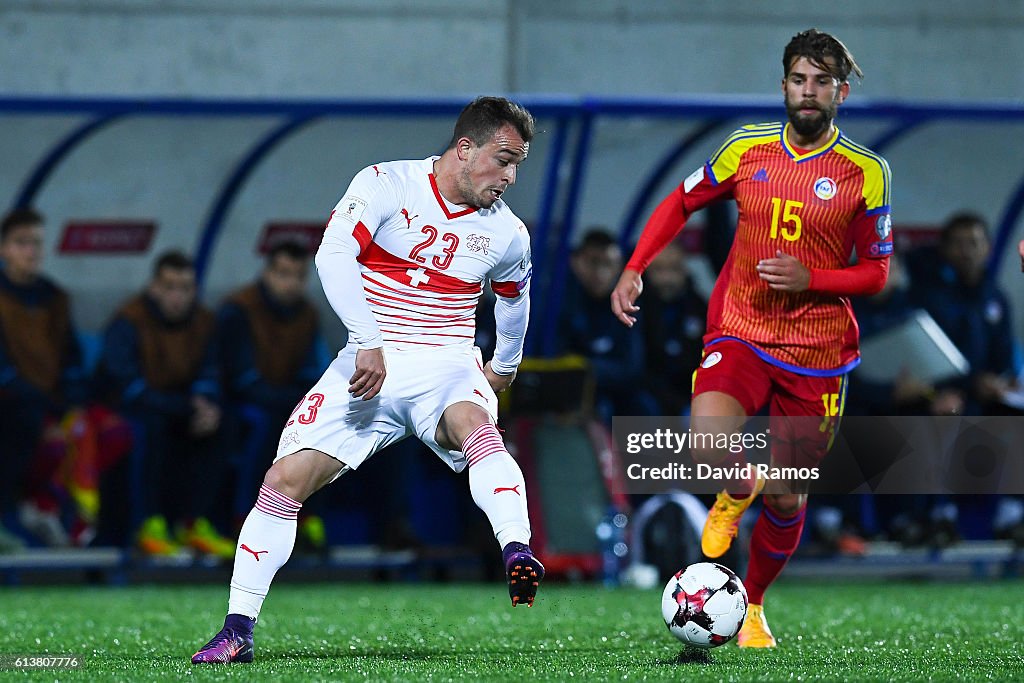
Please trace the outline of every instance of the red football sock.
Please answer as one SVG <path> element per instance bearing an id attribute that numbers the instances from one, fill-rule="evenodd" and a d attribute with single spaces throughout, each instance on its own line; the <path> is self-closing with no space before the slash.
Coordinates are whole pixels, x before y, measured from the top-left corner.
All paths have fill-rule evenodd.
<path id="1" fill-rule="evenodd" d="M 805 519 L 806 505 L 802 506 L 793 516 L 784 516 L 764 505 L 755 524 L 750 543 L 750 557 L 745 583 L 750 604 L 763 604 L 764 593 L 779 575 L 789 558 L 798 546 Z"/>
<path id="2" fill-rule="evenodd" d="M 729 496 L 737 500 L 747 498 L 753 493 L 756 477 L 751 477 L 746 479 L 728 480 L 726 484 L 725 489 Z M 731 452 L 716 466 L 724 468 L 730 468 L 738 471 L 748 464 L 744 451 L 736 452 Z"/>

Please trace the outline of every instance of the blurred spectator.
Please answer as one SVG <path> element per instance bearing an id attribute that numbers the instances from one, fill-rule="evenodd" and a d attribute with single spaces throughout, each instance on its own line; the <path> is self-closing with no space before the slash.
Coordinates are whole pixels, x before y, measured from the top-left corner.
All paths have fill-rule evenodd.
<path id="1" fill-rule="evenodd" d="M 474 345 L 480 349 L 483 358 L 492 357 L 497 342 L 496 321 L 494 315 L 495 294 L 489 288 L 485 288 L 478 303 L 475 315 L 475 324 Z"/>
<path id="2" fill-rule="evenodd" d="M 730 200 L 713 203 L 703 210 L 705 216 L 704 249 L 714 273 L 720 273 L 729 255 L 735 235 L 737 223 L 737 209 L 735 201 Z"/>
<path id="3" fill-rule="evenodd" d="M 141 487 L 143 522 L 137 533 L 138 548 L 148 555 L 175 555 L 181 548 L 170 536 L 168 519 L 180 522 L 178 541 L 200 552 L 230 558 L 234 553 L 234 543 L 219 534 L 208 519 L 223 481 L 227 457 L 218 439 L 221 415 L 219 381 L 211 342 L 214 325 L 213 314 L 197 302 L 195 271 L 191 259 L 174 250 L 158 257 L 148 288 L 122 305 L 105 332 L 98 377 L 113 403 L 132 419 L 137 431 L 136 457 L 143 457 Z"/>
<path id="4" fill-rule="evenodd" d="M 910 547 L 932 542 L 939 546 L 950 545 L 955 539 L 955 524 L 949 517 L 951 511 L 945 500 L 926 495 L 888 496 L 837 496 L 815 516 L 815 528 L 822 540 L 837 539 L 836 547 L 842 551 L 842 539 L 855 527 L 857 531 L 871 537 L 885 536 Z M 850 373 L 850 386 L 843 413 L 850 416 L 941 415 L 963 414 L 964 394 L 959 389 L 948 387 L 940 389 L 906 372 L 889 382 L 875 382 L 865 379 L 857 368 Z M 882 290 L 872 297 L 853 299 L 853 307 L 863 341 L 902 324 L 918 309 L 910 299 L 908 271 L 901 257 L 894 255 L 890 257 L 888 278 Z"/>
<path id="5" fill-rule="evenodd" d="M 992 249 L 986 221 L 980 215 L 961 211 L 948 219 L 941 233 L 939 249 L 942 261 L 936 277 L 928 284 L 912 282 L 911 301 L 927 310 L 966 358 L 970 366 L 970 376 L 954 385 L 965 395 L 965 415 L 979 415 L 995 411 L 1002 412 L 1001 400 L 1016 375 L 1014 364 L 1015 343 L 1013 338 L 1010 311 L 1005 295 L 986 274 L 985 269 Z"/>
<path id="6" fill-rule="evenodd" d="M 874 382 L 865 380 L 856 369 L 850 374 L 850 388 L 846 401 L 845 415 L 941 415 L 962 414 L 964 409 L 964 394 L 955 388 L 938 389 L 930 384 L 905 372 L 890 382 Z M 875 335 L 898 326 L 907 321 L 916 309 L 910 299 L 906 270 L 900 257 L 893 255 L 890 259 L 888 278 L 882 290 L 874 296 L 854 299 L 853 306 L 862 339 L 867 340 Z"/>
<path id="7" fill-rule="evenodd" d="M 217 314 L 217 357 L 224 383 L 225 402 L 227 407 L 226 422 L 235 438 L 232 444 L 242 459 L 235 471 L 235 513 L 245 516 L 258 492 L 262 474 L 270 467 L 276 452 L 281 429 L 300 400 L 323 372 L 318 314 L 305 295 L 311 257 L 305 246 L 294 242 L 282 242 L 270 249 L 258 279 L 228 296 Z M 307 515 L 300 522 L 300 536 L 320 548 L 325 542 L 323 522 L 317 515 Z"/>
<path id="8" fill-rule="evenodd" d="M 622 267 L 622 253 L 616 241 L 602 229 L 590 229 L 572 254 L 570 262 L 573 276 L 563 301 L 563 310 L 560 320 L 560 338 L 563 344 L 562 352 L 580 354 L 590 361 L 596 381 L 596 411 L 599 418 L 609 425 L 612 415 L 656 415 L 659 411 L 654 397 L 641 388 L 644 374 L 644 337 L 620 324 L 610 312 L 608 300 Z"/>
<path id="9" fill-rule="evenodd" d="M 707 313 L 707 302 L 695 289 L 687 267 L 685 252 L 679 242 L 675 241 L 669 244 L 651 263 L 645 272 L 646 295 L 644 301 L 644 313 L 641 323 L 646 345 L 647 388 L 655 397 L 663 415 L 682 415 L 689 407 L 693 373 L 701 360 Z"/>
<path id="10" fill-rule="evenodd" d="M 25 528 L 50 544 L 61 545 L 68 542 L 55 505 L 34 495 L 31 500 L 22 500 L 47 479 L 58 463 L 32 463 L 48 420 L 59 417 L 69 405 L 80 405 L 85 402 L 87 388 L 79 348 L 70 316 L 69 299 L 65 291 L 41 274 L 43 250 L 43 217 L 33 209 L 23 208 L 8 214 L 0 227 L 0 257 L 4 261 L 0 276 L 0 439 L 4 449 L 0 464 L 0 513 L 10 512 L 21 501 L 19 516 Z M 19 541 L 0 525 L 0 549 L 18 547 Z"/>

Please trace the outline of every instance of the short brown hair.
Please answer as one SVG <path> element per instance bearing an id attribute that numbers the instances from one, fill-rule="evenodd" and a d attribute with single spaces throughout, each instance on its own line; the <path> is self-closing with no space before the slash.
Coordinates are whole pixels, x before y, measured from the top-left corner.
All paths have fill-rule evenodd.
<path id="1" fill-rule="evenodd" d="M 280 254 L 293 260 L 300 261 L 308 260 L 311 256 L 311 251 L 305 244 L 293 239 L 288 239 L 275 243 L 267 252 L 265 261 L 267 265 L 271 264 Z"/>
<path id="2" fill-rule="evenodd" d="M 477 97 L 463 109 L 456 122 L 452 138 L 447 149 L 452 149 L 460 138 L 467 137 L 477 146 L 487 143 L 495 132 L 506 124 L 514 127 L 525 142 L 530 142 L 535 135 L 535 122 L 531 113 L 524 107 L 504 97 Z"/>
<path id="3" fill-rule="evenodd" d="M 976 227 L 979 227 L 986 237 L 986 239 L 990 239 L 988 224 L 985 218 L 978 213 L 971 211 L 966 210 L 956 212 L 944 222 L 940 235 L 940 244 L 944 245 L 948 244 L 952 237 L 953 233 L 958 230 Z"/>
<path id="4" fill-rule="evenodd" d="M 169 250 L 161 254 L 155 262 L 152 273 L 154 278 L 159 277 L 162 270 L 167 269 L 179 271 L 194 270 L 194 264 L 192 260 L 180 250 Z"/>
<path id="5" fill-rule="evenodd" d="M 6 215 L 0 225 L 0 239 L 4 239 L 16 228 L 28 226 L 42 225 L 44 222 L 44 218 L 39 212 L 32 208 L 26 207 L 21 207 L 13 210 Z"/>
<path id="6" fill-rule="evenodd" d="M 817 67 L 828 72 L 841 83 L 846 82 L 851 72 L 859 78 L 863 78 L 863 73 L 850 52 L 842 42 L 830 34 L 812 28 L 795 35 L 786 46 L 783 57 L 784 77 L 788 75 L 793 64 L 799 57 L 804 57 Z"/>

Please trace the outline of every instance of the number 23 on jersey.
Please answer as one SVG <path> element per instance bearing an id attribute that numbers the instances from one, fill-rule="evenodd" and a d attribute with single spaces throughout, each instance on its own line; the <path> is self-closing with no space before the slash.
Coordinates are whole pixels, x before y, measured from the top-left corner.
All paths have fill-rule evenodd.
<path id="1" fill-rule="evenodd" d="M 435 255 L 431 260 L 433 267 L 440 271 L 448 268 L 459 245 L 459 237 L 452 233 L 444 233 L 440 239 L 447 245 L 442 249 L 443 256 Z M 420 252 L 434 244 L 438 237 L 438 232 L 436 228 L 430 225 L 424 225 L 421 229 L 422 233 L 426 235 L 426 239 L 417 244 L 409 253 L 409 258 L 421 264 L 426 263 L 426 257 L 420 255 Z"/>

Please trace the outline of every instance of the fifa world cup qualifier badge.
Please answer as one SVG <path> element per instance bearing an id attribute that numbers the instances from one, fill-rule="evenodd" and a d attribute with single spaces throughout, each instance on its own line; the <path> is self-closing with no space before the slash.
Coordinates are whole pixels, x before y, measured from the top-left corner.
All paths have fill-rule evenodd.
<path id="1" fill-rule="evenodd" d="M 891 233 L 891 218 L 890 214 L 884 214 L 879 216 L 876 221 L 875 230 L 880 240 L 884 240 L 888 238 Z"/>
<path id="2" fill-rule="evenodd" d="M 891 216 L 888 214 L 882 214 L 876 220 L 875 227 L 875 231 L 879 241 L 872 243 L 869 250 L 870 255 L 875 256 L 886 256 L 892 254 L 894 249 L 894 243 L 888 239 L 891 234 Z"/>
<path id="3" fill-rule="evenodd" d="M 345 220 L 353 225 L 359 221 L 367 205 L 367 201 L 354 195 L 349 194 L 342 199 L 332 216 L 335 216 Z"/>

